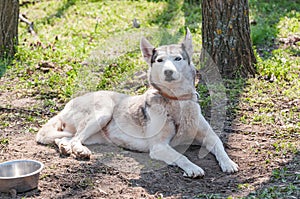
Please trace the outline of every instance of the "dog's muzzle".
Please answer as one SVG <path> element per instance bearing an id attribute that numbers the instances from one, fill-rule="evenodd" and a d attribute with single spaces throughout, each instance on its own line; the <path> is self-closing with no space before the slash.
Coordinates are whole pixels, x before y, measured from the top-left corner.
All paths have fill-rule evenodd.
<path id="1" fill-rule="evenodd" d="M 178 80 L 180 77 L 180 75 L 177 70 L 176 67 L 172 61 L 168 60 L 166 60 L 163 66 L 163 72 L 162 70 L 163 74 L 162 72 L 164 78 L 163 79 L 168 82 L 175 81 L 173 80 Z"/>
<path id="2" fill-rule="evenodd" d="M 165 70 L 164 73 L 165 77 L 165 81 L 171 82 L 172 81 L 176 79 L 173 77 L 174 71 L 170 70 Z"/>
<path id="3" fill-rule="evenodd" d="M 164 80 L 168 82 L 176 81 L 180 79 L 180 74 L 176 71 L 168 69 L 167 69 L 163 71 Z"/>

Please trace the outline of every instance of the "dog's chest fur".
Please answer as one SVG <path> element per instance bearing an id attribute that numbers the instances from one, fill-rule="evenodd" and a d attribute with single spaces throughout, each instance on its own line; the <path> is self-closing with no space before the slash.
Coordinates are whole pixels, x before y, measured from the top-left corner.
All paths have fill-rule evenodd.
<path id="1" fill-rule="evenodd" d="M 120 102 L 114 109 L 113 119 L 108 126 L 109 138 L 112 142 L 123 147 L 130 149 L 142 151 L 148 151 L 152 144 L 158 142 L 171 142 L 171 145 L 176 145 L 185 143 L 189 144 L 192 142 L 191 138 L 194 138 L 197 131 L 198 120 L 198 116 L 200 113 L 200 108 L 195 99 L 187 100 L 171 100 L 161 96 L 156 89 L 150 89 L 144 95 L 129 97 Z"/>

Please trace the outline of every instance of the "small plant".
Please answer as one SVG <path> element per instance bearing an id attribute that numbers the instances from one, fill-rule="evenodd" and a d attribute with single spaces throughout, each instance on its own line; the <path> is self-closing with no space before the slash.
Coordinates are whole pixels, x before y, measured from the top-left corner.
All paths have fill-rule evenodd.
<path id="1" fill-rule="evenodd" d="M 0 140 L 0 144 L 3 145 L 8 145 L 9 143 L 9 139 L 7 138 L 1 138 Z"/>
<path id="2" fill-rule="evenodd" d="M 286 174 L 287 170 L 287 169 L 285 166 L 284 168 L 278 169 L 274 169 L 272 172 L 272 177 L 276 179 L 280 179 L 284 182 L 285 181 L 284 178 Z"/>
<path id="3" fill-rule="evenodd" d="M 251 185 L 247 183 L 243 184 L 238 184 L 238 187 L 237 188 L 241 190 L 248 189 L 253 189 L 255 188 Z"/>

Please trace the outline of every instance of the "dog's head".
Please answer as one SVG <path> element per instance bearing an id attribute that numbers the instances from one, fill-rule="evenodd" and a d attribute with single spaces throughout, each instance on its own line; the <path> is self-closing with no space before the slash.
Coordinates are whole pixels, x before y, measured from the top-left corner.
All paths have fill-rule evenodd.
<path id="1" fill-rule="evenodd" d="M 156 48 L 151 45 L 145 38 L 142 38 L 140 46 L 143 56 L 145 60 L 148 64 L 150 66 L 149 75 L 150 84 L 157 89 L 169 95 L 174 96 L 178 96 L 188 94 L 195 92 L 194 82 L 195 80 L 195 69 L 192 63 L 192 56 L 193 52 L 192 39 L 191 34 L 188 27 L 186 33 L 184 40 L 181 44 L 176 44 L 161 46 Z"/>

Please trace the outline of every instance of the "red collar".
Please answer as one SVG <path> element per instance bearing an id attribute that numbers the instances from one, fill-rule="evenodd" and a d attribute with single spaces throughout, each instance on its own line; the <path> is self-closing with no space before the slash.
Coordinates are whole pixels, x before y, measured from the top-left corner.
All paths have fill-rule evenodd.
<path id="1" fill-rule="evenodd" d="M 183 101 L 186 100 L 191 100 L 195 99 L 197 100 L 199 99 L 199 95 L 196 91 L 195 93 L 186 94 L 179 96 L 172 96 L 167 94 L 160 91 L 159 90 L 159 94 L 164 97 L 168 99 L 175 100 Z"/>

